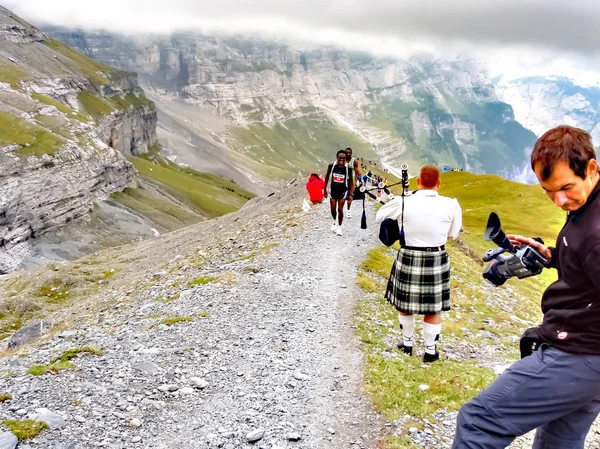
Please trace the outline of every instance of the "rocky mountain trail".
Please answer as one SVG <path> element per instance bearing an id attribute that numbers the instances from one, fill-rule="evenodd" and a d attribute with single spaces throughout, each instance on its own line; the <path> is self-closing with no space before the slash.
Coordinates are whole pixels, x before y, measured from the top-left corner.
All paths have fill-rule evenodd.
<path id="1" fill-rule="evenodd" d="M 82 303 L 50 317 L 56 322 L 72 313 L 80 315 L 69 330 L 46 335 L 47 340 L 0 358 L 0 391 L 13 395 L 0 410 L 0 420 L 51 417 L 56 425 L 25 443 L 32 448 L 145 447 L 150 448 L 195 447 L 326 448 L 373 447 L 382 424 L 362 393 L 362 356 L 352 329 L 354 304 L 361 294 L 353 279 L 365 253 L 377 244 L 374 230 L 360 230 L 360 216 L 349 219 L 343 238 L 330 233 L 327 207 L 317 206 L 307 215 L 300 210 L 304 186 L 293 186 L 264 200 L 252 200 L 238 212 L 215 220 L 209 228 L 205 222 L 119 251 L 125 257 L 139 256 L 138 288 L 126 295 L 123 271 L 107 282 L 121 296 L 103 311 L 91 308 L 81 313 Z M 97 255 L 108 262 L 115 249 Z"/>

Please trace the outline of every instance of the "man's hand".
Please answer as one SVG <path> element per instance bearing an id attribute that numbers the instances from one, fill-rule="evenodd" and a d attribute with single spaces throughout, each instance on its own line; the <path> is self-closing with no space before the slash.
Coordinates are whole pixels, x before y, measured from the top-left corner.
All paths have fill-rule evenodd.
<path id="1" fill-rule="evenodd" d="M 326 189 L 322 192 L 324 193 L 324 198 L 327 199 L 328 197 L 328 193 Z"/>
<path id="2" fill-rule="evenodd" d="M 544 245 L 535 240 L 531 238 L 524 237 L 522 236 L 509 234 L 507 236 L 510 242 L 514 245 L 525 244 L 530 245 L 540 252 L 547 259 L 548 263 L 550 263 L 552 256 L 550 249 Z"/>

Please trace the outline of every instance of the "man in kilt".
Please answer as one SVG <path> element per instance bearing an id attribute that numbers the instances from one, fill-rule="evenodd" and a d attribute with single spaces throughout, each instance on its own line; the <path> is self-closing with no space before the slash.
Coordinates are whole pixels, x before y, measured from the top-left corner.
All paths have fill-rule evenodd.
<path id="1" fill-rule="evenodd" d="M 387 287 L 385 297 L 398 311 L 404 341 L 398 345 L 407 355 L 412 355 L 414 339 L 415 314 L 424 315 L 423 333 L 426 347 L 423 360 L 427 363 L 440 359 L 436 344 L 441 332 L 441 312 L 450 310 L 450 268 L 448 255 L 445 247 L 448 237 L 456 238 L 462 226 L 462 213 L 458 200 L 438 195 L 440 184 L 440 169 L 434 165 L 424 165 L 417 180 L 418 189 L 412 196 L 397 197 L 383 206 L 377 213 L 377 222 L 388 218 L 397 219 L 404 227 L 405 243 L 401 248 L 393 265 Z"/>

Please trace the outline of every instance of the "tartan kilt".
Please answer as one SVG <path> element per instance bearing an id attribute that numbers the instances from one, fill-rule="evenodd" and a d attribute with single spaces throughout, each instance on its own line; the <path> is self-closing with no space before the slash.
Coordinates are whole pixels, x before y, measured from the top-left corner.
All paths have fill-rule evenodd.
<path id="1" fill-rule="evenodd" d="M 432 315 L 450 310 L 450 266 L 447 251 L 428 252 L 401 248 L 392 268 L 385 295 L 386 300 L 400 312 L 410 314 Z"/>

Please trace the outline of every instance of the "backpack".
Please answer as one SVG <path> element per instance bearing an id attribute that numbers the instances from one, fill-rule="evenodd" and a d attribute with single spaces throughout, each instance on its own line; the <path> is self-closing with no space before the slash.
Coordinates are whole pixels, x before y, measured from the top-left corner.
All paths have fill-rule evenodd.
<path id="1" fill-rule="evenodd" d="M 400 240 L 400 231 L 397 219 L 385 218 L 381 223 L 379 233 L 379 240 L 385 245 L 389 247 L 393 245 L 396 241 Z"/>

